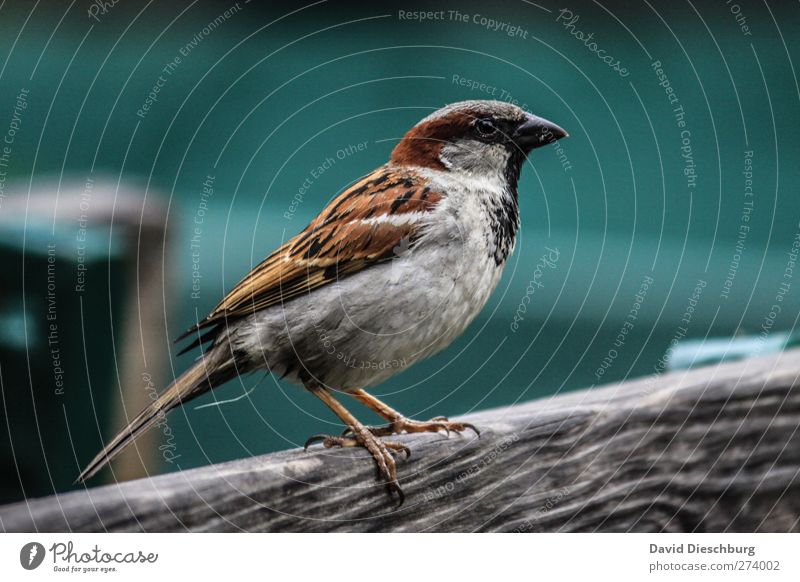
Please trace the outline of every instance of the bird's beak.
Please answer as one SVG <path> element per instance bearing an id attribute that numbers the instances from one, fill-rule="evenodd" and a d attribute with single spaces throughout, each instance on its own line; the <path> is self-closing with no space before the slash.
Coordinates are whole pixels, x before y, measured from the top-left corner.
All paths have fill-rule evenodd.
<path id="1" fill-rule="evenodd" d="M 546 145 L 569 135 L 564 129 L 553 123 L 545 119 L 528 113 L 527 117 L 523 123 L 517 127 L 512 136 L 514 143 L 524 151 L 528 151 Z"/>

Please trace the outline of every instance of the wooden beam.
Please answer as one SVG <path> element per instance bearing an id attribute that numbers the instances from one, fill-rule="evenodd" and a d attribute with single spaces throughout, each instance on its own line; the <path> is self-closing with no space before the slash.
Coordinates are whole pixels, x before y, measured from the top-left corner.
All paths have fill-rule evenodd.
<path id="1" fill-rule="evenodd" d="M 411 460 L 398 462 L 406 503 L 398 509 L 377 481 L 372 461 L 360 450 L 294 450 L 0 507 L 0 527 L 6 531 L 673 531 L 800 531 L 800 349 L 779 355 L 640 379 L 474 414 L 463 418 L 483 429 L 481 436 L 408 435 L 400 437 L 413 451 Z"/>

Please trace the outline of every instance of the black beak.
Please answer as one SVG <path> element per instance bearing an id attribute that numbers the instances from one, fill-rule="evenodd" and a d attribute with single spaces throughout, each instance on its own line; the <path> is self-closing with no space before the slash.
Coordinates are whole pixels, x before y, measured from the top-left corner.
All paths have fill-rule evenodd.
<path id="1" fill-rule="evenodd" d="M 546 145 L 569 135 L 564 129 L 553 123 L 545 119 L 529 114 L 521 125 L 519 125 L 512 136 L 514 143 L 521 149 L 526 152 L 539 147 Z"/>

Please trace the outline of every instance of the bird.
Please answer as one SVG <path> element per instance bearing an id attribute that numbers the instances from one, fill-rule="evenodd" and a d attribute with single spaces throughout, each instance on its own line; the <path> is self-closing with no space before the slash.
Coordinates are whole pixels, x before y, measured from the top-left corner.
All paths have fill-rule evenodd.
<path id="1" fill-rule="evenodd" d="M 476 426 L 439 417 L 426 421 L 411 420 L 365 390 L 445 348 L 466 329 L 488 301 L 513 250 L 520 223 L 518 184 L 521 171 L 531 151 L 569 135 L 564 129 L 513 104 L 491 100 L 469 100 L 446 105 L 419 121 L 396 143 L 388 162 L 361 178 L 333 199 L 302 231 L 275 250 L 245 276 L 206 317 L 187 330 L 175 341 L 190 341 L 180 353 L 202 347 L 199 358 L 109 441 L 75 480 L 84 483 L 172 409 L 236 377 L 263 370 L 302 386 L 326 405 L 347 427 L 341 435 L 313 435 L 305 444 L 321 443 L 325 447 L 363 447 L 369 452 L 390 495 L 405 499 L 399 483 L 395 456 L 410 455 L 409 447 L 390 438 L 403 433 L 479 431 Z M 341 401 L 351 397 L 388 421 L 384 426 L 364 426 Z"/>

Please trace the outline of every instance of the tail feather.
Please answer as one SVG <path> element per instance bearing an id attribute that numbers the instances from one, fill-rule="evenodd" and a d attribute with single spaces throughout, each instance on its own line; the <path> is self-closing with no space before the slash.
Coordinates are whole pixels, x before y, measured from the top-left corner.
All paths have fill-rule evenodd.
<path id="1" fill-rule="evenodd" d="M 197 327 L 189 330 L 176 340 L 176 343 L 181 341 L 194 333 L 198 336 L 190 343 L 181 349 L 177 354 L 179 356 L 184 354 L 203 344 L 216 339 L 220 332 L 220 327 L 218 326 L 202 331 L 202 327 L 198 326 Z"/>
<path id="2" fill-rule="evenodd" d="M 232 376 L 215 367 L 209 363 L 209 353 L 197 362 L 179 377 L 155 400 L 146 407 L 96 455 L 75 481 L 76 483 L 83 482 L 94 475 L 141 435 L 161 419 L 168 411 L 185 402 L 194 398 L 227 380 Z"/>

